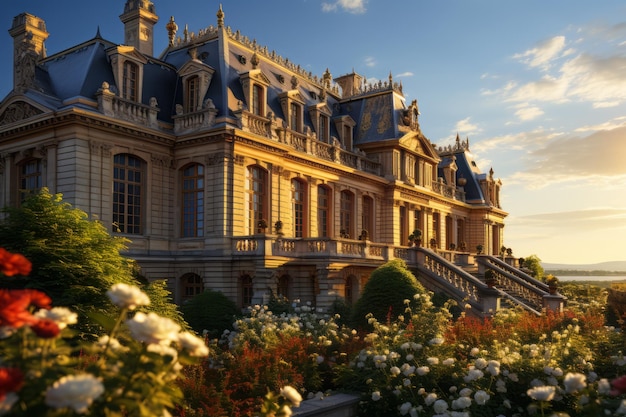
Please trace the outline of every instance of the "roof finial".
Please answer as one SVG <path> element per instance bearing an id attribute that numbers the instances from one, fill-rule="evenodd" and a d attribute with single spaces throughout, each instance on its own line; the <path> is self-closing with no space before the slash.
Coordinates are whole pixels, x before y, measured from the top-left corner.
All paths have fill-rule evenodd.
<path id="1" fill-rule="evenodd" d="M 224 13 L 222 9 L 222 4 L 220 3 L 219 9 L 217 13 L 217 23 L 219 28 L 222 28 L 224 25 Z"/>
<path id="2" fill-rule="evenodd" d="M 100 27 L 98 24 L 97 28 L 97 32 L 95 36 L 95 39 L 102 39 L 101 33 L 100 31 Z"/>
<path id="3" fill-rule="evenodd" d="M 169 21 L 166 25 L 166 30 L 168 31 L 169 45 L 169 46 L 173 46 L 174 45 L 174 41 L 178 27 L 174 20 L 174 16 L 171 16 L 170 20 Z"/>

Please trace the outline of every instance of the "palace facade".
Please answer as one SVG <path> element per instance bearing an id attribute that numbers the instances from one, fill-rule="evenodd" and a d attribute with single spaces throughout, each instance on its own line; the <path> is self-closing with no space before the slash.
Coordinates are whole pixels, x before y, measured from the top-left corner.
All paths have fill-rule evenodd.
<path id="1" fill-rule="evenodd" d="M 167 279 L 175 300 L 180 303 L 205 289 L 219 290 L 243 306 L 267 301 L 272 293 L 326 307 L 337 297 L 354 302 L 373 269 L 392 257 L 410 259 L 413 230 L 421 230 L 421 245 L 449 255 L 475 252 L 479 245 L 487 255 L 501 252 L 506 213 L 500 206 L 501 183 L 492 172 L 481 173 L 470 151 L 469 140 L 458 139 L 442 149 L 429 141 L 420 128 L 418 102 L 406 102 L 401 85 L 392 78 L 372 85 L 354 71 L 335 78 L 327 71 L 317 76 L 227 26 L 221 6 L 215 24 L 198 31 L 180 30 L 173 17 L 161 25 L 152 1 L 127 0 L 120 18 L 124 25 L 124 45 L 112 43 L 100 35 L 49 56 L 44 46 L 48 33 L 43 19 L 26 13 L 16 16 L 9 31 L 14 43 L 14 88 L 0 104 L 0 204 L 17 206 L 27 194 L 44 187 L 108 226 L 112 233 L 131 239 L 127 255 L 137 260 L 145 277 L 151 280 Z M 167 31 L 170 43 L 157 57 L 154 52 L 154 29 Z"/>

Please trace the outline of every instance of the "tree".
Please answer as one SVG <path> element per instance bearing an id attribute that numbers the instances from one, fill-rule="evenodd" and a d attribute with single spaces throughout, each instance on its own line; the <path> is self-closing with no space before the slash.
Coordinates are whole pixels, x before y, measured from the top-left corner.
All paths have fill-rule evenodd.
<path id="1" fill-rule="evenodd" d="M 541 259 L 536 255 L 531 255 L 525 258 L 524 257 L 523 267 L 531 271 L 531 275 L 536 279 L 541 280 L 544 274 L 544 270 L 541 264 Z"/>
<path id="2" fill-rule="evenodd" d="M 407 267 L 406 263 L 400 259 L 395 259 L 384 264 L 373 271 L 353 309 L 352 316 L 352 321 L 354 325 L 361 327 L 366 325 L 366 315 L 370 313 L 380 322 L 384 322 L 388 320 L 394 320 L 405 312 L 405 300 L 413 298 L 415 294 L 427 293 L 425 289 L 417 280 Z"/>
<path id="3" fill-rule="evenodd" d="M 0 241 L 7 250 L 24 255 L 31 261 L 33 267 L 29 276 L 19 276 L 3 279 L 2 286 L 12 288 L 34 288 L 42 291 L 52 298 L 54 305 L 67 307 L 79 314 L 79 329 L 84 332 L 98 332 L 97 328 L 88 324 L 87 316 L 96 313 L 111 316 L 116 315 L 116 310 L 106 295 L 106 291 L 115 283 L 123 283 L 143 287 L 135 277 L 138 267 L 134 261 L 119 254 L 127 248 L 128 239 L 111 236 L 108 231 L 101 222 L 88 219 L 88 215 L 82 210 L 74 208 L 67 202 L 63 202 L 60 194 L 52 195 L 45 187 L 40 192 L 29 197 L 18 207 L 6 207 L 1 211 L 6 215 L 0 222 Z M 159 299 L 150 301 L 160 303 Z"/>
<path id="4" fill-rule="evenodd" d="M 242 314 L 234 302 L 219 291 L 205 290 L 181 306 L 184 317 L 194 331 L 201 334 L 206 331 L 211 338 L 220 337 L 224 330 L 231 330 L 236 318 Z"/>

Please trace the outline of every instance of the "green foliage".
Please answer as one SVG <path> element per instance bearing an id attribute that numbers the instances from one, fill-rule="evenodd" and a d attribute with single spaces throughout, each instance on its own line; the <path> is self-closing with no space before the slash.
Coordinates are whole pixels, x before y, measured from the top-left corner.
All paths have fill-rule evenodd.
<path id="1" fill-rule="evenodd" d="M 186 303 L 180 307 L 185 319 L 191 328 L 200 334 L 208 330 L 208 336 L 212 337 L 218 337 L 226 330 L 232 329 L 232 324 L 236 318 L 241 315 L 240 311 L 234 302 L 219 291 L 206 290 L 202 293 L 197 295 Z"/>
<path id="2" fill-rule="evenodd" d="M 115 309 L 106 296 L 106 292 L 114 283 L 123 283 L 143 287 L 136 277 L 137 266 L 134 261 L 121 255 L 127 249 L 128 239 L 112 236 L 101 222 L 89 219 L 86 213 L 63 201 L 60 194 L 53 195 L 45 188 L 24 201 L 20 207 L 6 207 L 2 210 L 6 217 L 0 221 L 0 241 L 5 249 L 24 255 L 32 262 L 33 269 L 29 277 L 4 277 L 2 286 L 10 288 L 27 288 L 38 289 L 52 298 L 57 306 L 69 307 L 79 315 L 79 330 L 84 333 L 99 333 L 103 330 L 84 319 L 95 314 L 114 316 Z M 156 291 L 151 294 L 151 301 L 163 311 L 168 299 L 157 299 L 163 294 Z"/>
<path id="3" fill-rule="evenodd" d="M 541 259 L 536 255 L 530 255 L 524 259 L 523 267 L 531 271 L 531 275 L 535 278 L 541 280 L 544 274 L 544 270 L 541 264 Z"/>
<path id="4" fill-rule="evenodd" d="M 355 326 L 362 327 L 367 325 L 366 315 L 370 313 L 380 322 L 385 322 L 390 319 L 394 320 L 400 315 L 404 314 L 405 307 L 403 302 L 407 299 L 411 299 L 417 294 L 422 294 L 426 291 L 409 270 L 403 260 L 397 259 L 382 265 L 373 271 L 353 309 L 352 316 L 352 321 Z"/>

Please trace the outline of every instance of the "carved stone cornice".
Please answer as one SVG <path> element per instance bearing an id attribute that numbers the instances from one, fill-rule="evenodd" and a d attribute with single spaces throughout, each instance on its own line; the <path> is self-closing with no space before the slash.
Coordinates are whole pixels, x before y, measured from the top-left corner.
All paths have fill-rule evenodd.
<path id="1" fill-rule="evenodd" d="M 0 116 L 0 126 L 12 123 L 30 118 L 39 114 L 41 114 L 44 112 L 30 104 L 23 101 L 16 101 L 8 106 Z"/>

